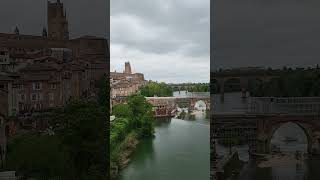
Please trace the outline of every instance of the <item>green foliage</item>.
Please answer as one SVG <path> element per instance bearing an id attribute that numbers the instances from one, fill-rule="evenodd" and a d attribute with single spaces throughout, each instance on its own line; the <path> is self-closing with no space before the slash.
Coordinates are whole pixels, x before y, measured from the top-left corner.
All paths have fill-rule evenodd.
<path id="1" fill-rule="evenodd" d="M 132 119 L 130 118 L 133 118 L 133 114 L 132 110 L 128 104 L 116 104 L 118 105 L 114 105 L 112 109 L 113 116 L 114 114 L 117 117 L 128 118 Z"/>
<path id="2" fill-rule="evenodd" d="M 191 83 L 193 84 L 189 83 L 191 84 L 179 84 L 182 86 L 178 88 L 177 86 L 174 90 L 175 91 L 181 91 L 198 92 L 210 92 L 210 85 L 208 84 L 210 83 Z M 211 88 L 215 88 L 213 87 L 211 87 Z"/>
<path id="3" fill-rule="evenodd" d="M 13 142 L 9 143 L 8 148 L 7 161 L 6 165 L 6 169 L 14 169 L 19 172 L 26 174 L 27 176 L 40 177 L 52 177 L 59 176 L 61 177 L 68 173 L 68 169 L 70 169 L 69 163 L 65 163 L 70 160 L 68 154 L 65 150 L 64 147 L 56 136 L 52 136 L 32 134 L 27 134 L 15 139 Z"/>
<path id="4" fill-rule="evenodd" d="M 118 118 L 111 124 L 110 139 L 110 143 L 111 147 L 116 147 L 116 145 L 123 141 L 128 132 L 130 132 L 132 128 L 130 126 L 130 121 L 128 119 L 122 118 Z"/>
<path id="5" fill-rule="evenodd" d="M 184 118 L 188 115 L 187 114 L 183 109 L 179 116 L 179 118 L 184 119 L 186 119 Z"/>
<path id="6" fill-rule="evenodd" d="M 41 134 L 28 134 L 17 137 L 8 144 L 8 150 L 7 161 L 5 169 L 12 170 L 22 173 L 28 178 L 39 179 L 52 179 L 57 178 L 74 180 L 90 179 L 94 180 L 107 179 L 109 166 L 108 159 L 109 139 L 107 136 L 107 130 L 109 126 L 109 122 L 106 115 L 108 112 L 106 106 L 109 107 L 109 91 L 107 77 L 105 76 L 95 84 L 98 89 L 98 102 L 94 102 L 83 100 L 71 101 L 63 108 L 57 109 L 49 114 L 49 123 L 55 133 L 53 136 Z"/>
<path id="7" fill-rule="evenodd" d="M 131 141 L 133 141 L 139 138 L 152 136 L 154 132 L 153 120 L 152 109 L 152 104 L 148 103 L 143 95 L 139 94 L 135 94 L 128 97 L 128 104 L 118 104 L 113 107 L 113 113 L 117 118 L 111 123 L 110 130 L 110 157 L 111 163 L 115 166 L 121 164 L 122 158 L 120 158 L 122 155 L 128 153 L 128 149 L 133 148 L 129 145 Z"/>
<path id="8" fill-rule="evenodd" d="M 208 83 L 196 83 L 198 84 L 194 84 L 186 89 L 187 91 L 192 92 L 208 92 L 210 91 L 210 87 Z"/>
<path id="9" fill-rule="evenodd" d="M 98 179 L 105 177 L 107 169 L 106 148 L 106 127 L 105 127 L 107 119 L 105 115 L 105 108 L 94 102 L 80 101 L 72 101 L 65 108 L 58 110 L 52 114 L 50 124 L 52 125 L 57 137 L 65 148 L 70 158 L 71 159 L 67 162 L 72 168 L 70 171 L 72 177 L 76 179 L 85 179 L 89 177 L 92 179 Z"/>
<path id="10" fill-rule="evenodd" d="M 140 136 L 149 136 L 153 135 L 154 128 L 153 126 L 152 105 L 146 101 L 145 97 L 139 94 L 135 94 L 128 97 L 128 104 L 118 104 L 113 107 L 113 114 L 117 117 L 111 124 L 110 135 L 110 139 L 111 149 L 124 140 L 125 136 L 134 130 L 134 131 L 138 132 Z"/>
<path id="11" fill-rule="evenodd" d="M 148 82 L 148 83 L 141 87 L 140 88 L 140 92 L 143 96 L 150 97 L 157 96 L 161 97 L 165 97 L 172 96 L 173 94 L 173 92 L 171 88 L 166 84 L 162 82 L 161 83 L 153 82 Z"/>
<path id="12" fill-rule="evenodd" d="M 140 132 L 142 136 L 149 136 L 153 135 L 153 120 L 152 109 L 152 105 L 146 101 L 145 97 L 139 94 L 135 94 L 128 97 L 128 104 L 130 107 L 134 116 L 132 119 L 133 123 L 133 126 L 138 129 L 140 129 Z"/>
<path id="13" fill-rule="evenodd" d="M 47 179 L 58 177 L 65 179 L 91 179 L 93 180 L 106 178 L 108 166 L 106 155 L 107 149 L 106 125 L 107 119 L 105 115 L 105 107 L 94 102 L 80 101 L 72 101 L 65 108 L 56 110 L 50 114 L 50 124 L 56 134 L 52 136 L 40 134 L 29 134 L 13 139 L 8 146 L 8 159 L 6 168 L 20 172 L 28 176 L 35 178 L 45 177 Z"/>
<path id="14" fill-rule="evenodd" d="M 279 77 L 271 80 L 267 82 L 253 85 L 249 88 L 249 90 L 252 96 L 265 96 L 286 97 L 299 97 L 316 96 L 320 96 L 320 73 L 319 69 L 306 69 L 308 70 L 301 69 L 291 70 L 293 69 L 282 68 L 286 71 Z"/>
<path id="15" fill-rule="evenodd" d="M 100 79 L 96 84 L 96 88 L 98 89 L 98 101 L 100 105 L 107 107 L 109 107 L 110 94 L 110 90 L 108 82 L 109 82 L 109 77 L 108 79 L 107 75 L 103 75 Z"/>

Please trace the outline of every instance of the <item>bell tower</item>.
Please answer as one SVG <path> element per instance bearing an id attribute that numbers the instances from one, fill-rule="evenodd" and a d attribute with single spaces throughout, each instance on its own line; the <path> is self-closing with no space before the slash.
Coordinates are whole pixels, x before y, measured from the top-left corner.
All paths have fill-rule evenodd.
<path id="1" fill-rule="evenodd" d="M 130 62 L 125 62 L 125 68 L 124 73 L 128 74 L 132 74 Z"/>
<path id="2" fill-rule="evenodd" d="M 54 2 L 48 1 L 48 15 L 47 13 L 48 21 L 47 19 L 48 27 L 48 38 L 52 39 L 61 40 L 69 40 L 68 20 L 67 20 L 66 16 L 66 12 L 63 5 L 60 0 L 57 0 L 57 2 Z"/>

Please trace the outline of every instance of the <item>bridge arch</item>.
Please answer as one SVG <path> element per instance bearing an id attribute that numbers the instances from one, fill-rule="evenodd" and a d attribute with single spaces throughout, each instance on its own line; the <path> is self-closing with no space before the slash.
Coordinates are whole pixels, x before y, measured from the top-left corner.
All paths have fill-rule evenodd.
<path id="1" fill-rule="evenodd" d="M 275 132 L 283 125 L 287 123 L 293 123 L 300 127 L 301 129 L 304 133 L 307 138 L 307 150 L 309 154 L 319 154 L 320 150 L 319 141 L 320 137 L 319 126 L 317 122 L 313 117 L 297 116 L 274 116 L 264 119 L 262 119 L 258 120 L 257 128 L 258 126 L 257 133 L 258 137 L 256 143 L 256 152 L 259 154 L 266 154 L 270 153 L 271 148 L 271 140 Z"/>
<path id="2" fill-rule="evenodd" d="M 197 100 L 195 103 L 193 108 L 197 110 L 207 110 L 208 108 L 208 107 L 207 103 L 203 100 Z"/>
<path id="3" fill-rule="evenodd" d="M 307 151 L 310 155 L 312 152 L 312 148 L 313 142 L 312 135 L 312 131 L 308 125 L 300 122 L 294 121 L 289 121 L 287 122 L 283 122 L 275 124 L 271 129 L 270 133 L 268 134 L 267 145 L 268 150 L 266 151 L 271 152 L 271 141 L 275 134 L 280 128 L 290 124 L 293 124 L 301 130 L 304 134 L 306 138 L 307 142 Z"/>

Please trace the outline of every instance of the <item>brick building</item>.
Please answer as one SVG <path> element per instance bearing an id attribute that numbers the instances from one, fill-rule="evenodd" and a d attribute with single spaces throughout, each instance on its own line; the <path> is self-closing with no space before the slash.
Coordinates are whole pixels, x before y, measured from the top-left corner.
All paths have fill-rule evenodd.
<path id="1" fill-rule="evenodd" d="M 123 72 L 124 73 L 116 72 L 112 72 L 110 73 L 111 89 L 111 96 L 113 99 L 126 97 L 132 94 L 137 92 L 140 86 L 144 85 L 146 82 L 142 73 L 132 73 L 131 66 L 129 62 L 125 62 L 125 68 Z"/>
<path id="2" fill-rule="evenodd" d="M 69 99 L 96 96 L 95 82 L 101 78 L 104 74 L 109 73 L 109 47 L 108 40 L 99 37 L 89 36 L 88 35 L 73 39 L 69 38 L 68 22 L 63 4 L 59 0 L 53 3 L 48 0 L 48 27 L 43 29 L 42 35 L 37 36 L 20 34 L 18 26 L 13 33 L 0 33 L 0 101 L 1 113 L 7 116 L 13 116 L 23 112 L 27 112 L 37 110 L 43 110 L 63 106 Z"/>

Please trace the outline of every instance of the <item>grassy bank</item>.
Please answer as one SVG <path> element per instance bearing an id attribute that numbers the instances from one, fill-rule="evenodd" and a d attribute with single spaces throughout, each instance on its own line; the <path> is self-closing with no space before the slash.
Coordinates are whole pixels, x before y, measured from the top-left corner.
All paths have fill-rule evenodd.
<path id="1" fill-rule="evenodd" d="M 146 100 L 145 97 L 139 94 L 135 94 L 128 97 L 128 102 L 125 104 L 118 104 L 113 107 L 113 115 L 117 118 L 111 123 L 110 130 L 110 156 L 111 164 L 110 173 L 113 179 L 118 176 L 120 170 L 124 168 L 129 163 L 131 154 L 133 153 L 140 139 L 147 137 L 153 136 L 154 130 L 153 124 L 152 107 Z"/>
<path id="2" fill-rule="evenodd" d="M 136 132 L 132 132 L 128 134 L 123 141 L 115 146 L 110 153 L 111 153 L 111 164 L 112 170 L 111 175 L 112 173 L 112 178 L 116 178 L 119 174 L 120 170 L 124 168 L 129 164 L 130 160 L 130 158 L 136 147 L 139 142 L 139 137 L 137 133 Z"/>

